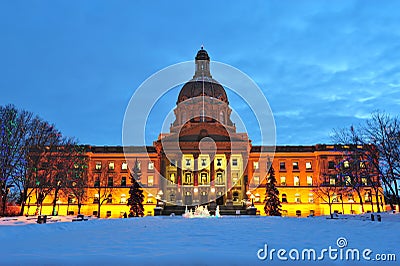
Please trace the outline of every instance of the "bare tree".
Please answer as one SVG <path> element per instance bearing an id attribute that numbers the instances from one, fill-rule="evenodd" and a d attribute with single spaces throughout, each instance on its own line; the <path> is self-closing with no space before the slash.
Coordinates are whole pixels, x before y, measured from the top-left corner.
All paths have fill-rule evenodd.
<path id="1" fill-rule="evenodd" d="M 93 203 L 96 203 L 98 208 L 97 213 L 97 217 L 100 218 L 100 214 L 101 208 L 104 203 L 112 203 L 112 193 L 114 189 L 113 184 L 113 178 L 112 174 L 109 173 L 107 168 L 106 167 L 102 167 L 100 171 L 98 171 L 92 172 L 91 177 L 92 184 L 94 184 L 94 188 L 96 193 L 94 197 L 93 198 Z"/>
<path id="2" fill-rule="evenodd" d="M 315 195 L 323 202 L 327 203 L 329 207 L 330 215 L 331 219 L 333 219 L 332 207 L 333 203 L 337 202 L 337 199 L 338 195 L 342 195 L 348 191 L 348 189 L 342 186 L 343 185 L 339 182 L 332 182 L 331 179 L 331 175 L 324 173 L 320 175 L 320 179 L 316 187 L 312 190 Z"/>

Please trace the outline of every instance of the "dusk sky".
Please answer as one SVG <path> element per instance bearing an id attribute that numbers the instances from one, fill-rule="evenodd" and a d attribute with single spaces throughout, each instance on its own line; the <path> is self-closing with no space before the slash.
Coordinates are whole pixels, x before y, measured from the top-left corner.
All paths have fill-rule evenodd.
<path id="1" fill-rule="evenodd" d="M 77 137 L 81 143 L 96 145 L 121 145 L 122 125 L 125 109 L 136 88 L 152 74 L 172 64 L 192 60 L 202 44 L 213 60 L 232 65 L 250 76 L 264 92 L 274 114 L 277 132 L 277 144 L 282 145 L 329 143 L 332 129 L 357 124 L 368 118 L 372 111 L 379 109 L 396 116 L 400 110 L 400 1 L 344 1 L 196 1 L 0 1 L 0 105 L 12 103 L 18 107 L 31 111 L 57 126 L 65 135 Z M 168 94 L 163 102 L 174 107 L 179 89 Z M 147 139 L 156 139 L 161 125 L 155 125 Z M 241 109 L 233 95 L 230 104 L 238 113 Z M 164 113 L 160 111 L 158 119 L 163 122 Z M 252 139 L 252 129 L 248 127 L 248 133 Z"/>

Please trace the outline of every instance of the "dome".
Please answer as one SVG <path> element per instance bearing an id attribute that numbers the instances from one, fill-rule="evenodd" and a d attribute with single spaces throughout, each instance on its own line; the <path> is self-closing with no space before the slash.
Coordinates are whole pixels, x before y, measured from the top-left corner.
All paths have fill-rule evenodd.
<path id="1" fill-rule="evenodd" d="M 204 48 L 202 46 L 201 48 L 198 52 L 195 58 L 197 60 L 208 60 L 209 62 L 210 58 L 206 50 L 202 49 Z"/>
<path id="2" fill-rule="evenodd" d="M 202 47 L 197 53 L 195 60 L 196 67 L 195 74 L 192 80 L 188 81 L 182 88 L 179 94 L 177 104 L 178 104 L 188 99 L 202 96 L 206 96 L 214 98 L 229 104 L 226 92 L 222 85 L 212 78 L 210 71 L 210 58 L 206 50 Z"/>
<path id="3" fill-rule="evenodd" d="M 202 96 L 206 96 L 221 100 L 222 101 L 228 103 L 227 95 L 223 86 L 213 79 L 207 78 L 209 77 L 204 77 L 204 79 L 200 78 L 193 79 L 186 83 L 182 88 L 179 94 L 177 104 L 184 101 L 188 99 Z M 203 88 L 204 85 L 204 89 Z M 204 90 L 204 94 L 203 93 Z"/>

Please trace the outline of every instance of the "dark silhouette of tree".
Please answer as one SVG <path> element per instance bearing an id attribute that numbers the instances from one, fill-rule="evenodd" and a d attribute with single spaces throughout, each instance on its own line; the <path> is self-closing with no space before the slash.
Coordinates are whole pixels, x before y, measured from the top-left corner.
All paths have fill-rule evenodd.
<path id="1" fill-rule="evenodd" d="M 264 201 L 265 203 L 264 209 L 267 216 L 281 216 L 281 204 L 279 198 L 279 191 L 276 187 L 276 180 L 274 170 L 272 166 L 270 161 L 268 161 L 269 167 L 266 186 L 266 197 Z"/>
<path id="2" fill-rule="evenodd" d="M 144 198 L 143 191 L 139 182 L 141 174 L 139 166 L 137 159 L 136 159 L 134 167 L 132 172 L 131 173 L 131 184 L 129 192 L 130 197 L 128 199 L 127 205 L 130 206 L 130 210 L 129 217 L 143 217 L 144 215 L 144 209 L 143 204 Z"/>

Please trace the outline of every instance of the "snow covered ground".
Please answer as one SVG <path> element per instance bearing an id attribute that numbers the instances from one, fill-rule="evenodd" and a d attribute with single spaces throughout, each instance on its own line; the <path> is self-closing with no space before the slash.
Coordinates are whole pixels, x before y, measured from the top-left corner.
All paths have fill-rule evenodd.
<path id="1" fill-rule="evenodd" d="M 400 214 L 382 214 L 382 222 L 368 220 L 369 216 L 347 216 L 332 220 L 325 217 L 303 218 L 263 217 L 251 217 L 247 216 L 200 219 L 185 219 L 181 217 L 151 217 L 124 219 L 94 219 L 83 222 L 70 222 L 73 217 L 53 217 L 49 220 L 60 220 L 43 224 L 35 224 L 36 220 L 24 217 L 0 219 L 0 237 L 2 244 L 0 251 L 0 265 L 104 265 L 108 264 L 147 265 L 295 265 L 303 264 L 324 265 L 400 265 Z M 395 253 L 396 261 L 376 262 L 376 255 L 387 257 Z M 359 250 L 360 260 L 352 260 L 352 254 L 355 249 Z M 315 261 L 310 248 L 316 251 Z M 282 260 L 278 258 L 278 249 L 284 250 L 279 253 Z M 333 258 L 336 254 L 336 259 L 329 258 L 329 251 Z M 267 257 L 264 251 L 267 244 Z M 307 258 L 310 252 L 311 261 Z M 350 259 L 346 261 L 346 253 Z M 258 259 L 266 256 L 265 260 Z M 296 250 L 299 254 L 298 261 Z"/>

